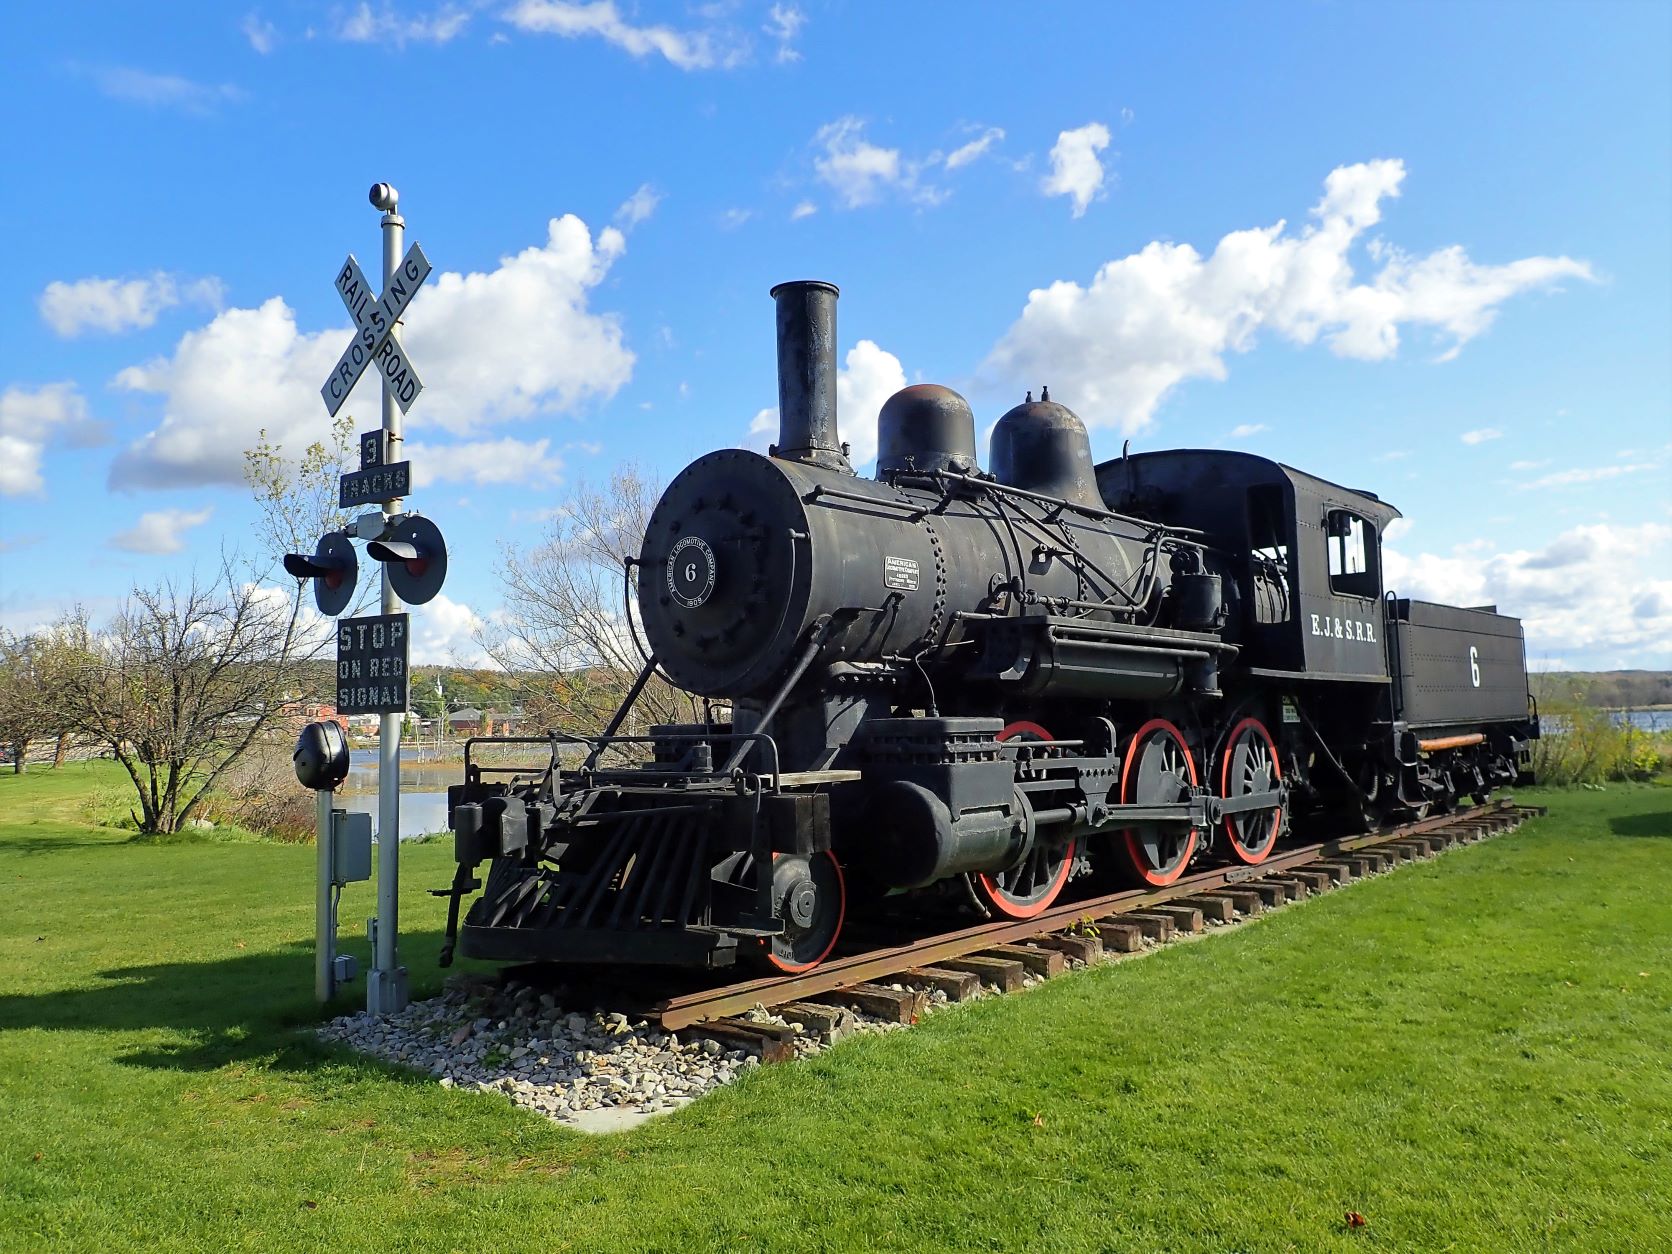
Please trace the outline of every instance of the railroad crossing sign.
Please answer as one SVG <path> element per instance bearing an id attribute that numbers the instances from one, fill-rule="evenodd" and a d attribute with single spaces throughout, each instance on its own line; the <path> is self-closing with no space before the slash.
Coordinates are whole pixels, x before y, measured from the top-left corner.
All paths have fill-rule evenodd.
<path id="1" fill-rule="evenodd" d="M 396 323 L 432 269 L 420 246 L 415 243 L 405 253 L 383 293 L 375 296 L 355 257 L 349 254 L 334 283 L 356 326 L 355 337 L 346 348 L 320 391 L 329 414 L 335 416 L 365 369 L 375 362 L 391 394 L 404 415 L 424 387 L 403 348 L 391 337 Z"/>

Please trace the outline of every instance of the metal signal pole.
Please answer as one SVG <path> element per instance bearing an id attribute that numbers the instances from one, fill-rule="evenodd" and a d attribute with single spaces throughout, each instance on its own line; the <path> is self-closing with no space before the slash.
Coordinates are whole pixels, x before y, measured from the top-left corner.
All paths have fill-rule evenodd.
<path id="1" fill-rule="evenodd" d="M 385 712 L 380 719 L 377 917 L 373 924 L 373 966 L 368 974 L 367 1009 L 374 1014 L 390 1014 L 405 1008 L 409 999 L 406 969 L 399 964 L 398 944 L 400 735 L 403 715 Z M 403 257 L 404 220 L 398 212 L 398 192 L 389 184 L 379 184 L 372 189 L 372 204 L 382 210 L 383 282 L 388 291 Z M 382 385 L 383 464 L 392 465 L 401 461 L 402 415 L 386 373 Z M 392 584 L 389 563 L 381 563 L 381 614 L 400 614 L 403 605 Z M 382 503 L 384 517 L 400 513 L 403 501 L 399 497 Z M 399 323 L 389 334 L 393 344 L 400 345 Z"/>

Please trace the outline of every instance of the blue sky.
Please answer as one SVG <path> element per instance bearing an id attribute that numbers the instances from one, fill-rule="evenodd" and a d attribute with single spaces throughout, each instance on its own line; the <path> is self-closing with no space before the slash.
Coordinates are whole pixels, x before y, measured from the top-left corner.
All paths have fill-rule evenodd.
<path id="1" fill-rule="evenodd" d="M 1041 382 L 1091 423 L 1096 453 L 1179 445 L 1241 446 L 1382 494 L 1405 511 L 1388 566 L 1399 590 L 1524 614 L 1536 665 L 1672 667 L 1672 12 L 1663 4 L 1169 6 L 590 2 L 319 4 L 13 5 L 0 23 L 0 228 L 11 247 L 0 280 L 0 624 L 23 631 L 76 602 L 106 608 L 134 582 L 181 574 L 248 537 L 254 515 L 236 468 L 262 426 L 293 448 L 326 429 L 318 387 L 350 332 L 331 280 L 349 250 L 374 272 L 380 245 L 365 187 L 387 179 L 437 271 L 409 309 L 407 345 L 428 387 L 407 420 L 422 508 L 448 532 L 453 556 L 445 596 L 420 613 L 420 650 L 432 660 L 473 658 L 472 621 L 499 610 L 498 547 L 531 542 L 565 485 L 631 459 L 663 477 L 712 447 L 756 440 L 775 398 L 770 284 L 810 276 L 839 283 L 844 435 L 864 450 L 889 389 L 927 379 L 964 390 L 984 427 Z M 377 392 L 367 383 L 348 403 L 363 430 L 376 425 Z"/>

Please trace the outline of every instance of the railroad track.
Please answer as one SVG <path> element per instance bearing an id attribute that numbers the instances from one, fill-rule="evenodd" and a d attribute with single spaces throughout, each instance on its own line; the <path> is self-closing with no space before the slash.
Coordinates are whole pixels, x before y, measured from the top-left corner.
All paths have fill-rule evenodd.
<path id="1" fill-rule="evenodd" d="M 1396 865 L 1500 834 L 1547 810 L 1501 801 L 1379 832 L 1324 841 L 1276 854 L 1258 866 L 1228 866 L 1201 871 L 1165 888 L 1129 890 L 1061 904 L 1025 921 L 1000 920 L 945 932 L 911 937 L 831 958 L 806 974 L 762 977 L 653 997 L 636 1008 L 668 1030 L 690 1028 L 756 1050 L 767 1063 L 793 1056 L 794 1032 L 786 1027 L 737 1017 L 760 1006 L 816 1027 L 836 1020 L 846 1005 L 893 1022 L 913 1022 L 936 988 L 955 1001 L 970 996 L 984 983 L 1008 991 L 1021 986 L 1028 975 L 1051 976 L 1066 970 L 1070 959 L 1090 964 L 1106 951 L 1135 952 L 1146 944 L 1202 930 L 1208 921 L 1228 922 Z"/>

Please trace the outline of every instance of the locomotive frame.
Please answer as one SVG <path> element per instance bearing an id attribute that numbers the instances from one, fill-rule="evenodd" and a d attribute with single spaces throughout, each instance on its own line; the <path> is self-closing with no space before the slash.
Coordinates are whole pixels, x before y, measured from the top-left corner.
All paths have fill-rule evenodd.
<path id="1" fill-rule="evenodd" d="M 1175 450 L 1126 455 L 1093 468 L 1085 426 L 1042 389 L 994 427 L 989 472 L 978 467 L 971 410 L 955 392 L 928 384 L 905 388 L 882 407 L 876 478 L 855 476 L 839 437 L 835 404 L 835 287 L 810 281 L 776 287 L 781 437 L 766 456 L 734 448 L 705 455 L 675 478 L 652 514 L 635 571 L 646 663 L 603 733 L 495 740 L 544 748 L 545 762 L 527 772 L 480 764 L 468 742 L 464 782 L 448 790 L 457 861 L 444 950 L 494 960 L 811 969 L 835 948 L 850 909 L 962 907 L 1020 920 L 1045 911 L 1074 879 L 1119 877 L 1156 887 L 1174 882 L 1195 859 L 1262 863 L 1291 830 L 1396 822 L 1517 781 L 1538 728 L 1528 693 L 1520 623 L 1489 608 L 1459 609 L 1396 597 L 1382 585 L 1380 537 L 1399 511 L 1377 498 L 1243 452 Z M 651 676 L 730 705 L 731 718 L 622 732 Z"/>

